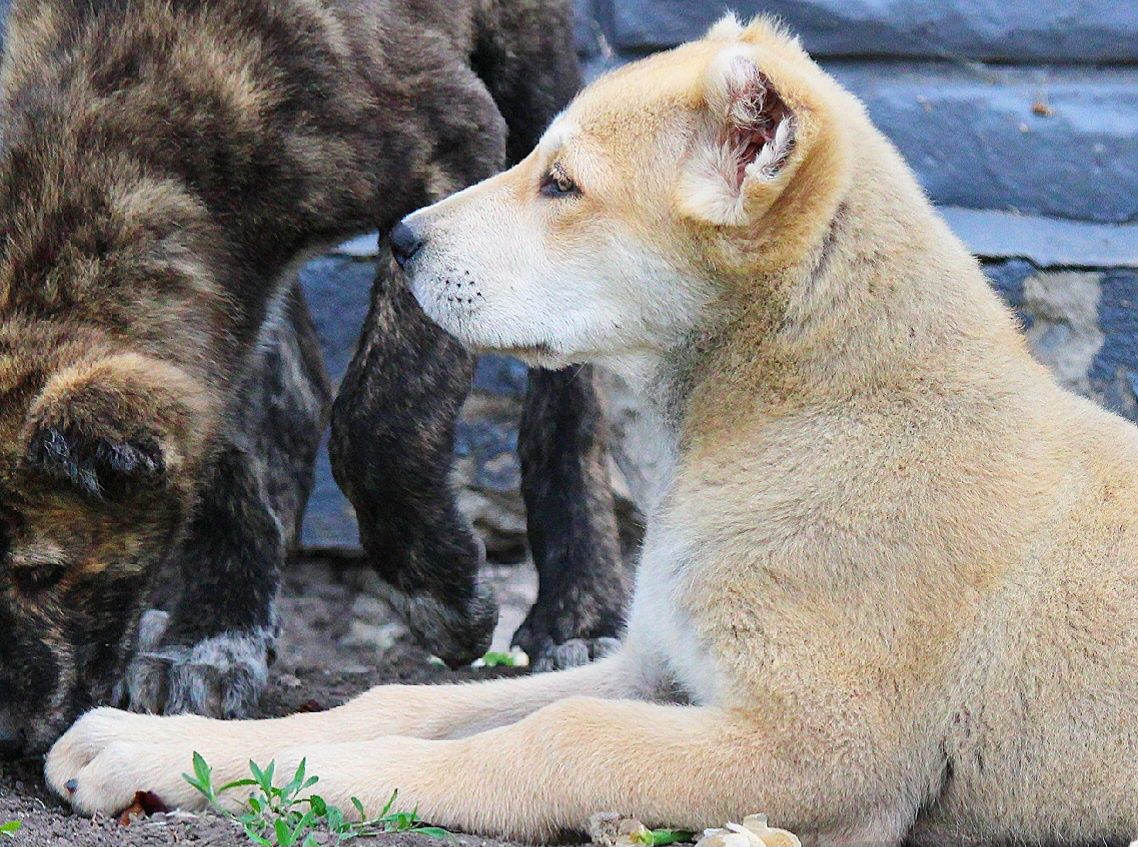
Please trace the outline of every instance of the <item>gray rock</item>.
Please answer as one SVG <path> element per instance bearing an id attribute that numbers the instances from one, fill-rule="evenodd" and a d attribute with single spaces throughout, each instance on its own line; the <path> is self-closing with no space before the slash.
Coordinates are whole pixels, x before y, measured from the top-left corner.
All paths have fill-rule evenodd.
<path id="1" fill-rule="evenodd" d="M 1098 321 L 1104 336 L 1104 342 L 1094 359 L 1089 372 L 1094 393 L 1109 407 L 1133 419 L 1138 419 L 1138 268 L 1109 270 L 1102 274 L 1100 281 L 1101 293 L 1098 311 Z"/>
<path id="2" fill-rule="evenodd" d="M 373 262 L 340 255 L 317 258 L 301 269 L 300 278 L 325 354 L 326 367 L 334 387 L 338 385 L 354 352 L 359 331 L 367 312 L 374 269 Z M 317 549 L 356 548 L 359 543 L 355 513 L 333 479 L 328 455 L 326 434 L 318 456 L 315 480 L 301 532 L 301 541 L 304 546 Z"/>
<path id="3" fill-rule="evenodd" d="M 1039 268 L 1060 267 L 1138 268 L 1138 224 L 1114 225 L 1024 215 L 1000 211 L 954 207 L 941 207 L 939 211 L 956 234 L 974 254 L 985 259 L 1023 258 Z"/>
<path id="4" fill-rule="evenodd" d="M 979 209 L 1014 210 L 1021 213 L 1104 222 L 1138 222 L 1138 69 L 998 69 L 898 63 L 831 63 L 827 68 L 850 90 L 864 100 L 875 123 L 898 147 L 936 203 Z"/>
<path id="5" fill-rule="evenodd" d="M 1025 280 L 1023 310 L 1032 315 L 1032 325 L 1027 330 L 1027 338 L 1035 357 L 1049 368 L 1064 387 L 1085 395 L 1093 394 L 1089 371 L 1104 342 L 1104 335 L 1099 323 L 1101 290 L 1099 273 L 1065 271 L 1034 274 Z"/>
<path id="6" fill-rule="evenodd" d="M 1138 57 L 1138 16 L 1130 3 L 1107 0 L 957 0 L 953 2 L 928 2 L 921 0 L 657 0 L 613 0 L 616 47 L 641 52 L 670 46 L 699 36 L 730 7 L 743 17 L 761 13 L 777 15 L 802 36 L 806 48 L 823 56 L 861 56 L 872 55 L 1009 61 L 1076 62 L 1132 61 Z"/>
<path id="7" fill-rule="evenodd" d="M 1067 387 L 1092 398 L 1108 408 L 1131 419 L 1138 420 L 1138 268 L 1076 271 L 1064 270 L 1040 270 L 1022 259 L 985 264 L 985 270 L 998 292 L 1019 312 L 1034 356 L 1054 371 L 1059 381 Z"/>

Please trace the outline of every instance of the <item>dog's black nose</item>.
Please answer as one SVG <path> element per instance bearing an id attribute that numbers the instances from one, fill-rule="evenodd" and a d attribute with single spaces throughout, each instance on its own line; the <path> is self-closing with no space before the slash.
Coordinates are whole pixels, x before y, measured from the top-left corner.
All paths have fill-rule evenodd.
<path id="1" fill-rule="evenodd" d="M 402 221 L 393 228 L 390 238 L 392 252 L 399 266 L 405 269 L 407 265 L 422 246 L 422 242 L 412 228 Z"/>
<path id="2" fill-rule="evenodd" d="M 17 758 L 23 754 L 27 745 L 27 737 L 25 731 L 16 725 L 7 709 L 0 708 L 0 759 L 12 759 Z"/>

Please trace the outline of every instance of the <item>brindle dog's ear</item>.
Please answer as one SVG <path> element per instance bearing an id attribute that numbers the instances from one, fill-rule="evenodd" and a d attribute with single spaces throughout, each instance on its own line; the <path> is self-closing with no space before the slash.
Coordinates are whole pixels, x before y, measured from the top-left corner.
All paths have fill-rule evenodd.
<path id="1" fill-rule="evenodd" d="M 121 354 L 66 368 L 52 377 L 32 406 L 25 429 L 24 467 L 28 472 L 65 485 L 84 496 L 110 503 L 125 503 L 145 494 L 186 485 L 186 472 L 198 463 L 211 416 L 206 413 L 205 395 L 183 371 L 166 363 L 134 354 Z"/>
<path id="2" fill-rule="evenodd" d="M 119 504 L 140 493 L 161 489 L 166 479 L 166 463 L 158 439 L 149 433 L 141 433 L 131 438 L 84 427 L 81 422 L 68 425 L 47 425 L 35 431 L 27 447 L 25 458 L 27 466 L 70 485 L 83 495 Z"/>

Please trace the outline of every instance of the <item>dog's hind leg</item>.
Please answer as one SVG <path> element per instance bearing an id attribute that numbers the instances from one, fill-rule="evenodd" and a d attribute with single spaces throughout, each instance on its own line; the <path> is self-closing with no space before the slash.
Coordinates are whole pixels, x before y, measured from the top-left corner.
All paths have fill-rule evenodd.
<path id="1" fill-rule="evenodd" d="M 169 585 L 155 601 L 170 611 L 147 613 L 137 654 L 128 667 L 122 699 L 134 710 L 159 713 L 193 713 L 232 719 L 249 715 L 265 685 L 277 628 L 275 608 L 283 559 L 295 540 L 312 480 L 314 463 L 330 397 L 317 339 L 300 290 L 294 283 L 276 305 L 263 330 L 253 366 L 246 375 L 224 442 L 207 469 L 197 510 L 188 534 L 166 566 Z"/>

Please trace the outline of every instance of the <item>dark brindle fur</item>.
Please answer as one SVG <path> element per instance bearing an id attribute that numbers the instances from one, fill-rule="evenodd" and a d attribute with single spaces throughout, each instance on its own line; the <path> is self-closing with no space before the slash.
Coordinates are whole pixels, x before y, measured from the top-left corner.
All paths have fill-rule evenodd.
<path id="1" fill-rule="evenodd" d="M 522 153 L 578 84 L 562 0 L 17 0 L 12 10 L 0 90 L 0 493 L 0 748 L 42 750 L 83 708 L 118 696 L 137 708 L 237 716 L 249 711 L 266 676 L 280 566 L 304 505 L 328 394 L 306 309 L 288 269 L 301 255 L 358 230 L 388 227 L 407 212 L 486 176 Z M 365 332 L 334 413 L 334 458 L 338 478 L 358 510 L 365 549 L 418 634 L 450 662 L 468 661 L 484 649 L 496 615 L 492 601 L 476 579 L 481 547 L 456 509 L 447 483 L 454 418 L 469 385 L 470 360 L 425 320 L 393 277 L 381 272 Z M 579 660 L 614 633 L 623 596 L 601 434 L 590 422 L 597 403 L 591 375 L 534 379 L 523 442 L 543 595 L 519 638 L 547 664 Z M 169 613 L 140 616 L 153 590 L 167 597 Z"/>

